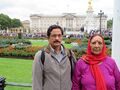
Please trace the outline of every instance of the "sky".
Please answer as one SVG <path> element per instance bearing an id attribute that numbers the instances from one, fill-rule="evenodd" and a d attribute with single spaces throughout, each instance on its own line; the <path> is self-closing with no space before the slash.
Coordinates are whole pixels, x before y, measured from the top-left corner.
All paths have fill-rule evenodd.
<path id="1" fill-rule="evenodd" d="M 26 20 L 30 20 L 30 15 L 33 14 L 51 15 L 62 15 L 62 13 L 76 13 L 78 15 L 86 15 L 86 13 L 88 6 L 88 0 L 0 0 L 0 13 L 6 14 L 7 15 L 11 18 L 16 18 L 21 20 L 22 21 Z M 94 14 L 98 14 L 100 11 L 101 10 L 103 11 L 105 15 L 107 15 L 110 20 L 113 16 L 113 0 L 92 0 L 93 10 L 94 10 Z"/>

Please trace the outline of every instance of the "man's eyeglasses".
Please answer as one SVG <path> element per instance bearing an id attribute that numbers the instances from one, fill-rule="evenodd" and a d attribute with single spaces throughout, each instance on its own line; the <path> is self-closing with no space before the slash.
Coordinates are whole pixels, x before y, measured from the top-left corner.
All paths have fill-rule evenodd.
<path id="1" fill-rule="evenodd" d="M 56 38 L 56 37 L 61 38 L 62 36 L 62 34 L 55 34 L 51 35 L 51 37 Z"/>

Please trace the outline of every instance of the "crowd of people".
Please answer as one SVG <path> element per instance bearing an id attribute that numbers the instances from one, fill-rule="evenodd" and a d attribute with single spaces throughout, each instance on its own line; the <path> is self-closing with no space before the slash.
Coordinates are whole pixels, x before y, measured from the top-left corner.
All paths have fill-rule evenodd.
<path id="1" fill-rule="evenodd" d="M 90 36 L 95 33 L 100 31 L 98 30 L 92 30 L 88 33 L 87 31 L 78 31 L 78 34 L 68 33 L 70 34 L 64 34 L 63 37 L 66 38 L 73 38 L 71 37 L 83 39 L 85 37 Z M 41 32 L 33 33 L 29 33 L 21 32 L 23 38 L 46 38 L 47 37 L 46 33 L 39 33 Z M 0 30 L 0 36 L 9 36 L 14 37 L 18 36 L 18 32 L 7 32 L 4 30 Z M 107 36 L 111 38 L 112 38 L 112 31 L 108 30 L 102 30 L 102 34 L 103 36 Z M 63 29 L 63 31 L 64 31 L 64 30 Z"/>

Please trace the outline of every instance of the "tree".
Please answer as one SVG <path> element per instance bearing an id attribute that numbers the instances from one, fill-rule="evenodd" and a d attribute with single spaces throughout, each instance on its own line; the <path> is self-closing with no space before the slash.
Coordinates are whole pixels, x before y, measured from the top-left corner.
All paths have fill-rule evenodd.
<path id="1" fill-rule="evenodd" d="M 2 14 L 0 14 L 0 30 L 6 30 L 6 29 L 11 27 L 11 18 L 9 18 L 9 16 Z"/>
<path id="2" fill-rule="evenodd" d="M 0 16 L 0 30 L 7 30 L 8 27 L 8 29 L 11 28 L 16 28 L 22 26 L 22 24 L 20 20 L 15 18 L 13 19 L 12 19 L 7 15 L 1 13 Z"/>
<path id="3" fill-rule="evenodd" d="M 113 19 L 109 19 L 107 22 L 107 29 L 111 29 L 113 25 Z"/>
<path id="4" fill-rule="evenodd" d="M 11 27 L 14 28 L 22 26 L 22 24 L 20 20 L 15 18 L 11 20 Z"/>

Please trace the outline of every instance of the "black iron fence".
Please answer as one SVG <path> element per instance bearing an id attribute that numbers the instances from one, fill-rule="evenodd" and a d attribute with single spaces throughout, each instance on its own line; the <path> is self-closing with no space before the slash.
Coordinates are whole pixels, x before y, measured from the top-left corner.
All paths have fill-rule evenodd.
<path id="1" fill-rule="evenodd" d="M 10 82 L 6 82 L 5 79 L 7 78 L 1 77 L 0 78 L 0 90 L 4 90 L 5 86 L 7 85 L 11 86 L 15 86 L 28 87 L 32 87 L 32 84 L 24 83 L 20 83 Z"/>
<path id="2" fill-rule="evenodd" d="M 5 82 L 5 78 L 4 77 L 0 77 L 0 90 L 4 90 L 5 85 L 6 86 Z"/>

